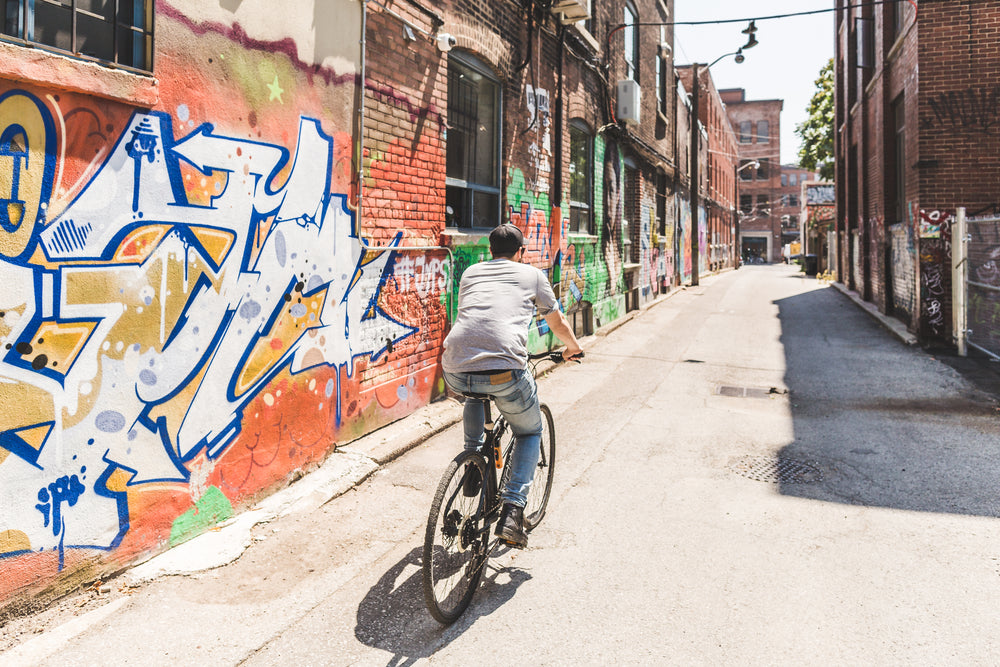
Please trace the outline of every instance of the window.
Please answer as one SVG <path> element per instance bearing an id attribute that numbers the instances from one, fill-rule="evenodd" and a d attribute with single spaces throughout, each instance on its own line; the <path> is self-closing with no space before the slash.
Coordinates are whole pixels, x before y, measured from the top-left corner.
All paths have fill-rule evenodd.
<path id="1" fill-rule="evenodd" d="M 668 107 L 668 103 L 667 92 L 668 88 L 667 71 L 668 70 L 666 61 L 667 53 L 661 48 L 655 60 L 656 90 L 656 95 L 658 103 L 658 110 L 662 113 L 667 115 Z M 664 26 L 660 26 L 660 46 L 668 44 L 666 40 L 666 30 Z"/>
<path id="2" fill-rule="evenodd" d="M 626 77 L 638 82 L 639 43 L 637 22 L 638 24 L 638 13 L 634 6 L 628 1 L 624 8 L 624 18 L 623 23 L 627 26 L 623 28 L 624 38 L 624 52 L 626 68 Z"/>
<path id="3" fill-rule="evenodd" d="M 754 168 L 746 166 L 753 161 L 747 160 L 742 160 L 739 171 L 740 176 L 741 180 L 747 181 L 752 180 L 753 176 Z"/>
<path id="4" fill-rule="evenodd" d="M 638 198 L 639 180 L 638 170 L 626 157 L 624 173 L 624 197 L 622 230 L 626 261 L 638 262 L 639 244 L 633 244 L 633 238 L 638 236 L 638 227 L 639 202 Z"/>
<path id="5" fill-rule="evenodd" d="M 797 179 L 798 175 L 796 173 L 792 173 L 791 175 L 790 173 L 790 185 L 795 186 L 797 183 Z"/>
<path id="6" fill-rule="evenodd" d="M 739 142 L 746 144 L 751 143 L 752 125 L 752 121 L 741 121 L 740 126 L 740 135 Z"/>
<path id="7" fill-rule="evenodd" d="M 453 52 L 449 55 L 448 76 L 448 122 L 446 156 L 446 222 L 448 226 L 463 228 L 491 228 L 499 223 L 500 199 L 499 158 L 500 132 L 500 85 L 490 74 L 488 68 L 472 56 Z"/>
<path id="8" fill-rule="evenodd" d="M 786 187 L 784 186 L 788 186 L 788 174 L 782 173 L 780 178 L 781 180 L 781 186 Z"/>
<path id="9" fill-rule="evenodd" d="M 758 160 L 759 164 L 757 171 L 757 180 L 768 180 L 770 176 L 769 171 L 769 167 L 767 158 L 762 158 Z"/>
<path id="10" fill-rule="evenodd" d="M 799 199 L 798 195 L 788 195 L 788 206 L 793 207 L 799 207 Z"/>
<path id="11" fill-rule="evenodd" d="M 152 33 L 153 11 L 153 0 L 4 0 L 0 5 L 0 22 L 3 36 L 48 47 L 90 59 L 108 62 L 139 70 L 152 71 L 153 37 Z"/>
<path id="12" fill-rule="evenodd" d="M 569 231 L 588 234 L 593 233 L 593 175 L 594 171 L 593 158 L 593 137 L 588 128 L 580 122 L 572 121 L 569 128 L 570 144 L 570 208 Z"/>
<path id="13" fill-rule="evenodd" d="M 758 194 L 757 197 L 757 205 L 758 209 L 757 213 L 764 213 L 763 209 L 769 207 L 769 199 L 768 195 L 764 194 Z"/>
<path id="14" fill-rule="evenodd" d="M 764 120 L 757 123 L 757 143 L 769 143 L 769 121 Z"/>
<path id="15" fill-rule="evenodd" d="M 744 213 L 750 213 L 753 206 L 753 195 L 747 194 L 740 194 L 740 210 Z"/>

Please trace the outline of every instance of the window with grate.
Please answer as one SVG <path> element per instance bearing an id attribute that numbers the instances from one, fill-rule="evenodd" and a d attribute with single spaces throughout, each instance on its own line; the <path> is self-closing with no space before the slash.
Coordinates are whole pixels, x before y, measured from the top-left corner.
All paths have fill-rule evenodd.
<path id="1" fill-rule="evenodd" d="M 152 72 L 153 34 L 153 0 L 0 0 L 0 21 L 3 39 L 40 45 L 76 56 L 148 72 Z"/>
<path id="2" fill-rule="evenodd" d="M 594 139 L 588 127 L 579 121 L 572 121 L 569 128 L 570 142 L 570 231 L 589 234 L 594 233 L 592 212 L 593 208 L 593 175 L 594 171 L 593 156 Z"/>
<path id="3" fill-rule="evenodd" d="M 499 224 L 500 200 L 499 156 L 500 134 L 500 85 L 483 63 L 469 54 L 452 52 L 449 56 L 448 75 L 448 121 L 446 156 L 446 224 L 451 227 L 468 228 L 490 228 Z"/>

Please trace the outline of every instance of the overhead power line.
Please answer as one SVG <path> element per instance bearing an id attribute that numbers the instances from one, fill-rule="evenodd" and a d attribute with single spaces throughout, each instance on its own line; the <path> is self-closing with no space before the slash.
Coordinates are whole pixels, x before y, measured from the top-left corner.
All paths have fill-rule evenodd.
<path id="1" fill-rule="evenodd" d="M 721 19 L 697 21 L 649 22 L 639 22 L 632 24 L 621 24 L 615 28 L 630 26 L 684 26 L 717 25 L 735 23 L 746 23 L 752 21 L 763 21 L 835 12 L 839 8 L 833 7 L 828 8 L 765 16 L 727 19 Z M 898 0 L 870 0 L 846 5 L 842 9 L 849 9 L 867 7 L 888 4 L 894 4 Z M 917 0 L 905 0 L 914 7 L 915 12 L 918 8 Z"/>

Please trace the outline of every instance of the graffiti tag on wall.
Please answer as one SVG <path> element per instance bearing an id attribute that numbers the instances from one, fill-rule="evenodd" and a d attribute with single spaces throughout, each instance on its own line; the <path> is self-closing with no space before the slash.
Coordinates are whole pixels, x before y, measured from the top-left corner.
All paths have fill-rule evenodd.
<path id="1" fill-rule="evenodd" d="M 832 185 L 811 185 L 806 187 L 806 205 L 814 205 L 835 204 L 835 187 Z"/>
<path id="2" fill-rule="evenodd" d="M 1000 106 L 1000 86 L 986 87 L 979 86 L 939 93 L 929 97 L 930 113 L 926 113 L 921 120 L 921 128 L 949 127 L 973 130 L 982 133 L 991 133 L 1000 127 L 1000 116 L 997 111 Z"/>
<path id="3" fill-rule="evenodd" d="M 951 293 L 950 271 L 952 214 L 936 210 L 926 211 L 922 209 L 919 213 L 920 223 L 920 235 L 923 241 L 920 245 L 921 307 L 921 318 L 928 336 L 940 338 L 946 335 L 950 321 L 950 307 L 947 295 Z"/>
<path id="4" fill-rule="evenodd" d="M 384 314 L 378 296 L 392 270 L 399 236 L 380 254 L 365 251 L 343 197 L 329 192 L 333 142 L 316 120 L 301 117 L 294 159 L 283 146 L 224 136 L 207 123 L 177 140 L 167 113 L 135 113 L 108 155 L 63 212 L 45 216 L 53 178 L 55 123 L 43 103 L 28 93 L 13 91 L 0 98 L 0 196 L 5 199 L 0 229 L 0 280 L 6 285 L 0 305 L 0 404 L 0 507 L 0 557 L 45 550 L 58 551 L 60 566 L 67 548 L 114 549 L 129 529 L 128 487 L 158 482 L 189 483 L 195 457 L 218 458 L 241 432 L 245 408 L 283 369 L 295 375 L 320 366 L 342 369 L 350 376 L 359 357 L 376 360 L 416 330 Z M 219 177 L 207 206 L 188 201 L 182 171 L 195 172 Z M 324 390 L 340 419 L 339 371 Z M 440 268 L 428 267 L 425 288 L 438 288 Z"/>

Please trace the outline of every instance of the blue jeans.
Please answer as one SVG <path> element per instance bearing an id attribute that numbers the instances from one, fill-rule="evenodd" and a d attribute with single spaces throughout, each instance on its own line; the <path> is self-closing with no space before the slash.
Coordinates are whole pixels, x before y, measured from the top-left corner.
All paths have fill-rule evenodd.
<path id="1" fill-rule="evenodd" d="M 463 394 L 483 394 L 492 396 L 497 407 L 510 426 L 515 438 L 515 445 L 511 460 L 511 476 L 501 495 L 502 501 L 523 507 L 538 463 L 543 426 L 536 385 L 532 373 L 522 369 L 492 375 L 475 373 L 444 373 L 445 382 L 453 391 Z M 480 449 L 485 441 L 484 427 L 485 417 L 483 401 L 470 399 L 464 403 L 463 422 L 466 449 Z"/>

